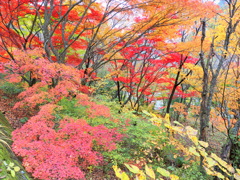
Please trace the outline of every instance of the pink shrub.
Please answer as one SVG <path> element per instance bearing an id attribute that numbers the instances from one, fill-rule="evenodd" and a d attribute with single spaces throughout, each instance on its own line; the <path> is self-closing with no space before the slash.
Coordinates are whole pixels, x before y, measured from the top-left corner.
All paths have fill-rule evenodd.
<path id="1" fill-rule="evenodd" d="M 31 172 L 35 178 L 47 180 L 57 179 L 55 180 L 78 179 L 84 179 L 84 174 L 83 169 L 90 165 L 99 165 L 103 159 L 102 155 L 97 151 L 92 149 L 110 151 L 116 148 L 116 142 L 121 140 L 121 135 L 113 129 L 109 129 L 102 125 L 93 127 L 88 124 L 85 120 L 80 119 L 76 120 L 70 118 L 66 118 L 57 122 L 54 121 L 51 114 L 54 109 L 55 104 L 51 109 L 51 105 L 44 105 L 52 110 L 47 111 L 45 106 L 43 106 L 38 114 L 30 119 L 21 128 L 14 131 L 12 135 L 14 143 L 12 147 L 14 152 L 23 158 L 23 164 L 28 172 Z"/>

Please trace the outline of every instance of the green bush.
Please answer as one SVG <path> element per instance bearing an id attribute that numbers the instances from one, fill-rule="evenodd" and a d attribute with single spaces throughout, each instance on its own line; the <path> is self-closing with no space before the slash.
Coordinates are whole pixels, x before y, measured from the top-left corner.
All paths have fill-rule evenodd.
<path id="1" fill-rule="evenodd" d="M 155 167 L 159 166 L 159 164 L 162 164 L 161 160 L 159 156 L 159 152 L 156 151 L 158 145 L 164 144 L 166 141 L 165 136 L 160 133 L 159 129 L 149 123 L 139 119 L 137 122 L 132 120 L 128 120 L 127 124 L 130 125 L 123 127 L 119 127 L 119 131 L 124 135 L 123 141 L 117 144 L 117 149 L 110 152 L 103 152 L 107 165 L 105 168 L 111 169 L 112 165 L 118 164 L 118 167 L 125 168 L 124 163 L 135 164 L 141 166 L 145 163 L 150 164 Z"/>
<path id="2" fill-rule="evenodd" d="M 232 160 L 233 165 L 235 168 L 239 168 L 240 166 L 240 136 L 231 136 L 232 140 L 233 143 L 232 148 L 230 159 Z"/>
<path id="3" fill-rule="evenodd" d="M 203 175 L 205 174 L 201 173 L 200 169 L 200 165 L 198 163 L 194 163 L 189 166 L 191 167 L 185 168 L 176 168 L 174 171 L 174 173 L 180 177 L 180 179 L 186 180 L 184 179 L 191 180 L 213 180 L 213 177 L 208 175 Z"/>
<path id="4" fill-rule="evenodd" d="M 115 88 L 116 86 L 115 82 L 111 80 L 107 79 L 104 79 L 102 80 L 96 84 L 95 83 L 94 89 L 96 89 L 95 93 L 93 94 L 95 95 L 99 95 L 110 96 L 112 98 L 115 96 L 116 92 Z"/>
<path id="5" fill-rule="evenodd" d="M 0 89 L 7 95 L 13 95 L 21 93 L 24 89 L 18 82 L 18 84 L 14 84 L 9 82 L 4 82 L 4 83 L 0 85 Z"/>
<path id="6" fill-rule="evenodd" d="M 79 119 L 87 116 L 86 109 L 86 107 L 82 106 L 78 106 L 76 105 L 77 101 L 77 100 L 73 98 L 74 99 L 70 99 L 65 98 L 61 99 L 58 103 L 58 105 L 62 107 L 61 109 L 57 111 L 57 116 L 61 119 L 65 117 L 63 116 L 68 116 L 74 118 Z"/>
<path id="7" fill-rule="evenodd" d="M 5 75 L 2 73 L 0 73 L 0 79 L 4 79 Z"/>
<path id="8" fill-rule="evenodd" d="M 28 121 L 28 117 L 24 117 L 20 119 L 21 124 L 22 123 L 26 123 Z"/>

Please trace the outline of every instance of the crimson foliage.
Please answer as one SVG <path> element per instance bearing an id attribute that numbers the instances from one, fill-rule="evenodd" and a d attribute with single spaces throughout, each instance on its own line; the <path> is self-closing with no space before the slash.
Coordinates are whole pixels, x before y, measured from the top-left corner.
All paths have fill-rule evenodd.
<path id="1" fill-rule="evenodd" d="M 27 123 L 19 129 L 15 130 L 13 133 L 13 140 L 14 142 L 12 147 L 14 152 L 23 158 L 23 164 L 28 172 L 31 172 L 35 178 L 47 180 L 53 179 L 64 180 L 73 178 L 74 179 L 84 179 L 84 169 L 91 165 L 98 165 L 103 162 L 103 158 L 99 151 L 110 151 L 116 149 L 116 142 L 121 140 L 121 135 L 114 129 L 109 129 L 102 125 L 92 127 L 84 119 L 74 119 L 67 117 L 58 121 L 52 114 L 56 108 L 61 108 L 56 105 L 46 104 L 41 109 L 37 115 L 29 119 Z"/>

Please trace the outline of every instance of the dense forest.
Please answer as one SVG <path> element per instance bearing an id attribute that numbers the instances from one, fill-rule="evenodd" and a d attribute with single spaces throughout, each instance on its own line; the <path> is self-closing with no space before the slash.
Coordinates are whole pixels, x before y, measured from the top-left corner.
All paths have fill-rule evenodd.
<path id="1" fill-rule="evenodd" d="M 73 0 L 0 0 L 0 152 L 0 179 L 11 180 L 80 180 L 84 179 L 95 180 L 113 179 L 131 180 L 215 180 L 219 179 L 240 180 L 240 24 L 240 0 Z"/>

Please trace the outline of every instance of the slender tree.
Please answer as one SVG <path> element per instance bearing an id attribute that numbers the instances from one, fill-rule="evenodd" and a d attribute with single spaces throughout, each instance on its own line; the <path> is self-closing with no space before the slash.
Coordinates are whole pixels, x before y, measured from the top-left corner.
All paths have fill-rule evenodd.
<path id="1" fill-rule="evenodd" d="M 204 73 L 203 78 L 203 86 L 201 95 L 202 97 L 200 112 L 200 134 L 199 139 L 207 142 L 207 131 L 209 123 L 210 114 L 212 102 L 213 97 L 220 71 L 228 57 L 227 54 L 229 51 L 229 44 L 231 40 L 231 37 L 235 31 L 239 23 L 239 19 L 235 20 L 238 13 L 239 6 L 239 2 L 235 1 L 226 1 L 228 8 L 227 15 L 222 17 L 226 23 L 226 31 L 224 35 L 224 39 L 220 42 L 223 44 L 217 44 L 223 47 L 221 50 L 217 50 L 215 42 L 217 36 L 212 36 L 212 41 L 210 46 L 210 50 L 206 56 L 203 49 L 205 39 L 206 37 L 207 22 L 206 18 L 202 19 L 202 35 L 201 42 L 200 63 Z"/>

